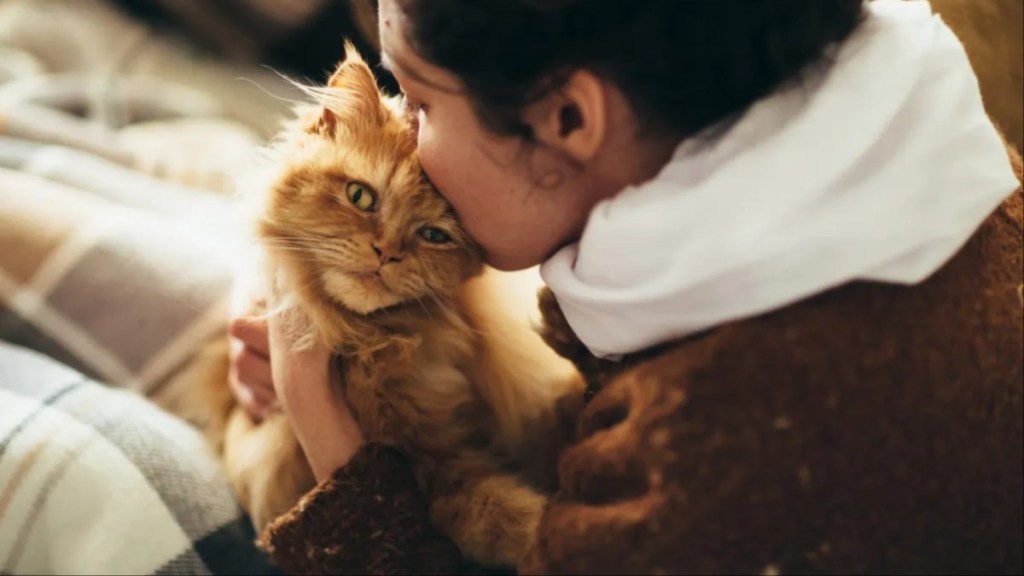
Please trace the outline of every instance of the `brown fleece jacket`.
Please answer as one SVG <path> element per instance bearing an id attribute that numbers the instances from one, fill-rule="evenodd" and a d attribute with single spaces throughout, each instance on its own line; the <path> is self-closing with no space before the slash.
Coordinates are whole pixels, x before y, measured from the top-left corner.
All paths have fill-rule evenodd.
<path id="1" fill-rule="evenodd" d="M 930 0 L 934 11 L 939 14 L 961 40 L 978 77 L 985 107 L 992 119 L 1018 151 L 1024 150 L 1024 66 L 1024 3 L 1020 0 Z"/>
<path id="2" fill-rule="evenodd" d="M 1020 189 L 984 223 L 957 255 L 929 279 L 914 287 L 855 282 L 757 318 L 734 322 L 613 364 L 589 357 L 564 322 L 550 293 L 542 298 L 548 343 L 578 363 L 596 392 L 580 418 L 577 441 L 562 454 L 558 466 L 561 489 L 543 518 L 535 549 L 521 569 L 524 573 L 791 573 L 936 572 L 1021 573 L 1024 569 L 1024 405 L 1024 249 L 1022 195 Z M 449 573 L 459 568 L 458 551 L 427 524 L 426 506 L 401 458 L 389 448 L 368 445 L 356 459 L 269 528 L 264 540 L 274 559 L 290 573 Z M 1013 158 L 1020 179 L 1020 157 Z"/>

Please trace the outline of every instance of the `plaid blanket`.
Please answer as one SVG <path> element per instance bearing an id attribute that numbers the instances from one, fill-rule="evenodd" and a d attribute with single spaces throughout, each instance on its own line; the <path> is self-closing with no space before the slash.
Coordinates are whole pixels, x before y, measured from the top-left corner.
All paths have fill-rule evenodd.
<path id="1" fill-rule="evenodd" d="M 224 347 L 230 283 L 244 260 L 235 210 L 224 193 L 236 190 L 232 178 L 260 143 L 260 136 L 272 132 L 290 104 L 262 91 L 287 85 L 269 71 L 231 65 L 196 53 L 191 47 L 153 32 L 100 0 L 0 0 L 0 574 L 265 574 L 273 571 L 253 543 L 254 533 L 199 432 L 170 412 L 187 392 L 190 377 L 224 357 L 211 352 L 211 343 Z"/>
<path id="2" fill-rule="evenodd" d="M 0 339 L 42 352 L 76 370 L 0 341 L 0 574 L 78 573 L 177 574 L 269 573 L 269 566 L 253 543 L 253 531 L 198 432 L 144 398 L 178 400 L 187 384 L 190 367 L 200 364 L 207 342 L 224 340 L 227 299 L 233 273 L 226 202 L 189 203 L 192 196 L 179 196 L 177 211 L 152 211 L 140 200 L 136 206 L 26 173 L 0 169 Z M 127 390 L 115 390 L 89 380 L 89 376 Z"/>
<path id="3" fill-rule="evenodd" d="M 38 354 L 0 343 L 0 574 L 269 574 L 276 573 L 253 544 L 254 532 L 219 473 L 217 462 L 198 433 L 181 421 L 165 413 L 133 393 L 109 389 Z"/>
<path id="4" fill-rule="evenodd" d="M 227 204 L 204 203 L 191 209 L 186 197 L 179 198 L 180 210 L 166 217 L 140 207 L 130 206 L 28 174 L 0 169 L 0 339 L 42 352 L 98 380 L 154 397 L 198 352 L 205 341 L 225 335 L 227 305 L 234 262 L 229 235 Z M 226 230 L 218 234 L 217 222 Z"/>

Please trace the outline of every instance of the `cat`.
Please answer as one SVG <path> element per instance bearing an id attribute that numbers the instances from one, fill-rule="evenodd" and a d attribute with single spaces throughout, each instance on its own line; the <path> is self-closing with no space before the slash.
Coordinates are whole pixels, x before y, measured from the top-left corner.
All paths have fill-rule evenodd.
<path id="1" fill-rule="evenodd" d="M 456 543 L 468 559 L 486 565 L 516 565 L 531 544 L 553 480 L 553 454 L 560 434 L 558 398 L 581 397 L 582 383 L 577 373 L 508 308 L 497 275 L 483 265 L 480 251 L 462 231 L 452 209 L 425 177 L 417 160 L 415 135 L 399 98 L 380 93 L 372 71 L 350 44 L 325 89 L 309 90 L 318 103 L 299 107 L 296 121 L 285 128 L 271 150 L 273 174 L 257 209 L 257 235 L 283 303 L 269 311 L 303 319 L 292 327 L 301 331 L 304 346 L 318 340 L 335 350 L 343 376 L 345 396 L 367 440 L 394 445 L 410 456 L 436 526 Z M 292 507 L 315 484 L 311 470 L 284 415 L 278 412 L 257 425 L 233 400 L 222 363 L 203 382 L 193 401 L 202 404 L 206 430 L 223 457 L 228 477 L 258 530 Z"/>

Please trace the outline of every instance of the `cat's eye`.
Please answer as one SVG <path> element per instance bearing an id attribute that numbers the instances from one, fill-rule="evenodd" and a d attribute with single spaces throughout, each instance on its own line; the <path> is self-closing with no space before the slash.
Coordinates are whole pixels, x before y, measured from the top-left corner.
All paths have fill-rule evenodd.
<path id="1" fill-rule="evenodd" d="M 419 235 L 428 242 L 436 244 L 442 244 L 452 241 L 449 235 L 440 229 L 433 227 L 424 227 L 419 230 Z"/>
<path id="2" fill-rule="evenodd" d="M 374 210 L 376 206 L 376 197 L 372 190 L 367 186 L 357 182 L 350 182 L 346 188 L 346 193 L 350 202 L 360 210 L 369 212 Z"/>

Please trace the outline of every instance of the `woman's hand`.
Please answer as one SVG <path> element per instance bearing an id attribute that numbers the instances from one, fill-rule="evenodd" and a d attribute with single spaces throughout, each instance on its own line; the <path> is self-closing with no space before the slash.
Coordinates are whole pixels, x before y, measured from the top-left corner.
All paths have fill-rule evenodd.
<path id="1" fill-rule="evenodd" d="M 276 314 L 266 317 L 267 293 L 260 273 L 239 278 L 234 287 L 229 328 L 230 340 L 229 384 L 240 405 L 258 422 L 277 409 L 285 411 L 319 482 L 347 463 L 363 444 L 363 436 L 343 396 L 339 373 L 329 350 L 321 346 L 299 352 Z"/>
<path id="2" fill-rule="evenodd" d="M 273 384 L 279 404 L 290 421 L 318 482 L 322 482 L 348 463 L 365 441 L 344 397 L 340 373 L 330 350 L 319 344 L 307 349 L 298 350 L 279 313 L 269 317 L 269 353 Z"/>
<path id="3" fill-rule="evenodd" d="M 229 329 L 229 385 L 237 400 L 253 419 L 259 421 L 278 407 L 276 394 L 272 381 L 267 321 L 264 316 L 266 296 L 262 285 L 255 276 L 239 278 L 235 283 L 231 303 Z"/>

